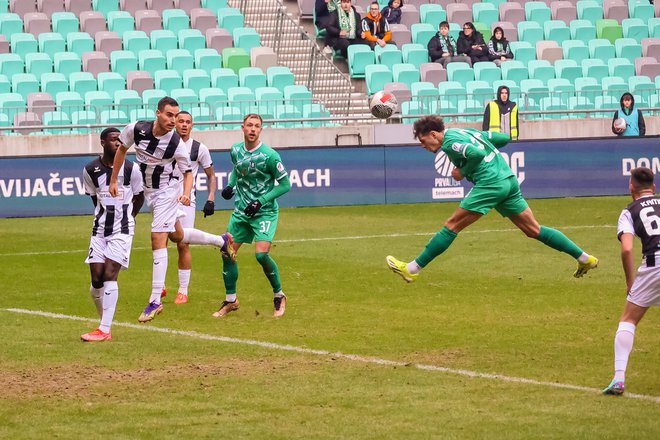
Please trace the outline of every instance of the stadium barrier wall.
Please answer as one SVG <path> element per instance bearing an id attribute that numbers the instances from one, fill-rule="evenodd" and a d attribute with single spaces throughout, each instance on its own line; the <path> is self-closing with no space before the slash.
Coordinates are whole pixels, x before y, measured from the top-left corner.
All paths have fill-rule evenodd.
<path id="1" fill-rule="evenodd" d="M 444 153 L 432 154 L 416 145 L 385 146 L 373 145 L 335 148 L 292 148 L 279 150 L 292 182 L 292 190 L 278 200 L 282 207 L 459 201 L 469 191 L 470 185 L 464 181 L 456 182 L 451 177 L 451 166 Z M 524 195 L 529 198 L 617 195 L 628 195 L 628 177 L 631 169 L 637 166 L 650 166 L 656 173 L 660 171 L 660 137 L 639 138 L 598 138 L 583 140 L 522 141 L 510 143 L 501 152 L 518 178 Z M 93 159 L 94 155 L 0 158 L 0 217 L 22 217 L 91 214 L 92 208 L 89 197 L 84 194 L 82 171 L 84 165 Z M 220 189 L 226 184 L 230 163 L 228 151 L 212 151 Z M 196 183 L 199 210 L 207 196 L 205 176 L 200 175 Z M 216 196 L 217 209 L 231 209 L 234 203 Z"/>

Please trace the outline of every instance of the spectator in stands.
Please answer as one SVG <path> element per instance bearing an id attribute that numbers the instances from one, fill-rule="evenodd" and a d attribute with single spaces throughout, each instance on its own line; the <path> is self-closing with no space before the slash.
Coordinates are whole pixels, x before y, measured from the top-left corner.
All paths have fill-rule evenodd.
<path id="1" fill-rule="evenodd" d="M 376 44 L 383 48 L 391 39 L 391 33 L 389 29 L 389 23 L 380 12 L 380 7 L 378 1 L 373 1 L 370 5 L 369 12 L 362 21 L 362 31 L 361 36 L 365 41 L 373 49 Z"/>
<path id="2" fill-rule="evenodd" d="M 449 24 L 446 20 L 439 24 L 439 32 L 433 37 L 429 41 L 427 48 L 431 61 L 440 63 L 444 67 L 451 62 L 461 61 L 471 64 L 471 59 L 466 56 L 456 56 L 456 42 L 453 37 L 449 33 Z"/>
<path id="3" fill-rule="evenodd" d="M 486 105 L 482 127 L 483 131 L 500 132 L 509 134 L 512 140 L 517 140 L 519 135 L 518 128 L 518 107 L 516 103 L 509 100 L 510 90 L 507 86 L 500 86 L 497 91 L 497 98 Z"/>
<path id="4" fill-rule="evenodd" d="M 315 5 L 315 24 L 318 30 L 325 30 L 331 18 L 332 13 L 336 10 L 339 0 L 316 0 Z"/>
<path id="5" fill-rule="evenodd" d="M 347 48 L 352 44 L 357 44 L 364 43 L 361 37 L 361 18 L 353 6 L 351 0 L 341 0 L 340 6 L 331 17 L 331 20 L 326 28 L 327 32 L 326 43 L 335 49 L 340 51 L 343 57 L 347 59 Z"/>
<path id="6" fill-rule="evenodd" d="M 401 8 L 403 5 L 403 0 L 390 0 L 387 6 L 382 9 L 381 13 L 385 18 L 389 24 L 401 24 Z"/>
<path id="7" fill-rule="evenodd" d="M 634 98 L 632 94 L 627 92 L 622 95 L 620 102 L 621 109 L 614 112 L 612 123 L 612 131 L 618 136 L 644 136 L 646 131 L 644 119 L 640 110 L 635 107 Z M 623 129 L 619 129 L 615 128 L 614 123 L 619 118 L 626 120 L 626 127 Z"/>
<path id="8" fill-rule="evenodd" d="M 463 31 L 460 32 L 457 42 L 457 51 L 459 55 L 469 56 L 473 64 L 479 61 L 487 61 L 489 60 L 487 47 L 482 34 L 475 29 L 473 22 L 466 22 L 463 26 Z"/>
<path id="9" fill-rule="evenodd" d="M 488 49 L 489 59 L 495 63 L 498 67 L 503 62 L 507 61 L 513 58 L 513 55 L 510 49 L 508 40 L 504 37 L 504 33 L 501 27 L 497 26 L 493 31 L 493 35 L 488 44 Z"/>

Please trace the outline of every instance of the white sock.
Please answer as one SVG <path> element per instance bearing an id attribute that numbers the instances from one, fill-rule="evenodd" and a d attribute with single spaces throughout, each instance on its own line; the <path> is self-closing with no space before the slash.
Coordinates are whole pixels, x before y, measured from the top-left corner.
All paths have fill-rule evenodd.
<path id="1" fill-rule="evenodd" d="M 162 290 L 165 284 L 168 262 L 168 253 L 167 248 L 153 250 L 153 262 L 152 285 L 152 291 L 149 302 L 155 302 L 160 305 L 161 299 Z"/>
<path id="2" fill-rule="evenodd" d="M 281 297 L 285 297 L 285 295 L 283 291 L 281 290 L 278 292 L 274 293 L 274 298 Z"/>
<path id="3" fill-rule="evenodd" d="M 420 272 L 422 268 L 417 264 L 415 260 L 413 260 L 407 264 L 407 268 L 408 272 L 412 274 L 416 274 Z"/>
<path id="4" fill-rule="evenodd" d="M 578 261 L 581 263 L 585 263 L 587 262 L 589 258 L 589 254 L 588 254 L 584 252 L 578 257 Z"/>
<path id="5" fill-rule="evenodd" d="M 615 359 L 614 365 L 615 369 L 614 380 L 625 381 L 625 373 L 629 357 L 633 347 L 635 328 L 636 328 L 634 324 L 627 322 L 620 322 L 616 334 L 614 343 Z"/>
<path id="6" fill-rule="evenodd" d="M 103 292 L 104 288 L 102 287 L 97 289 L 90 285 L 90 294 L 96 307 L 99 317 L 99 319 L 102 315 L 103 311 Z"/>
<path id="7" fill-rule="evenodd" d="M 236 300 L 236 294 L 226 294 L 226 297 L 225 301 L 230 302 L 235 302 Z"/>
<path id="8" fill-rule="evenodd" d="M 115 281 L 106 281 L 104 284 L 103 307 L 103 311 L 100 324 L 99 329 L 106 333 L 110 332 L 111 327 L 115 312 L 118 298 L 118 283 Z"/>
<path id="9" fill-rule="evenodd" d="M 191 269 L 179 269 L 178 272 L 179 284 L 179 288 L 178 292 L 187 296 L 188 292 L 188 288 L 190 280 L 191 274 Z"/>
<path id="10" fill-rule="evenodd" d="M 184 236 L 182 240 L 183 243 L 195 244 L 208 245 L 212 245 L 218 247 L 222 247 L 224 244 L 224 239 L 220 235 L 216 235 L 212 234 L 193 228 L 183 228 Z"/>

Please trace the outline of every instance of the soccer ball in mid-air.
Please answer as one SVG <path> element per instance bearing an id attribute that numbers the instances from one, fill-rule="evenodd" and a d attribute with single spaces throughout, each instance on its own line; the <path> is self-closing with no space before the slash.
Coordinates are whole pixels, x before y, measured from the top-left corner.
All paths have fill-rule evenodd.
<path id="1" fill-rule="evenodd" d="M 613 124 L 616 131 L 620 133 L 624 131 L 626 129 L 627 125 L 626 120 L 623 118 L 619 118 L 615 120 Z"/>
<path id="2" fill-rule="evenodd" d="M 370 110 L 373 116 L 380 119 L 386 119 L 393 115 L 397 108 L 397 101 L 394 95 L 388 92 L 380 91 L 373 95 L 370 104 Z"/>

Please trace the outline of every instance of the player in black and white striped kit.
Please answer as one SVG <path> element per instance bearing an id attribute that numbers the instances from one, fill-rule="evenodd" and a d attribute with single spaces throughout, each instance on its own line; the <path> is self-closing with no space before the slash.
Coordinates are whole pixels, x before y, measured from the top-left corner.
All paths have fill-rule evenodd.
<path id="1" fill-rule="evenodd" d="M 153 213 L 151 238 L 153 254 L 152 290 L 148 305 L 138 319 L 141 322 L 149 322 L 163 310 L 161 296 L 165 282 L 168 262 L 167 247 L 168 238 L 174 242 L 211 245 L 218 247 L 226 257 L 235 258 L 232 246 L 233 239 L 230 234 L 214 235 L 192 228 L 183 228 L 178 219 L 185 214 L 179 210 L 179 203 L 188 206 L 190 202 L 193 180 L 189 154 L 179 135 L 174 131 L 176 114 L 180 113 L 177 101 L 170 97 L 164 97 L 159 101 L 155 121 L 140 121 L 127 125 L 121 133 L 120 140 L 123 145 L 119 148 L 115 157 L 115 164 L 122 163 L 129 148 L 135 144 L 136 157 L 143 179 L 146 200 Z M 109 191 L 114 197 L 118 194 L 117 175 L 113 167 Z M 183 194 L 179 185 L 183 179 Z"/>
<path id="2" fill-rule="evenodd" d="M 98 342 L 112 339 L 110 332 L 118 298 L 118 275 L 121 268 L 128 268 L 135 225 L 135 217 L 144 203 L 142 177 L 136 163 L 126 160 L 118 166 L 117 178 L 121 184 L 118 197 L 111 196 L 109 192 L 109 182 L 117 149 L 122 144 L 119 140 L 119 130 L 115 128 L 104 129 L 100 136 L 103 155 L 87 164 L 83 170 L 83 179 L 86 194 L 91 197 L 95 208 L 91 239 L 88 255 L 85 261 L 90 266 L 91 278 L 90 293 L 95 304 L 100 318 L 100 325 L 96 330 L 82 335 L 81 340 L 89 342 Z"/>
<path id="3" fill-rule="evenodd" d="M 654 172 L 650 168 L 640 167 L 632 170 L 629 187 L 633 200 L 622 212 L 618 221 L 617 232 L 621 245 L 621 257 L 628 291 L 627 300 L 615 337 L 614 346 L 615 357 L 614 361 L 615 371 L 613 381 L 603 390 L 604 394 L 620 395 L 624 393 L 625 373 L 630 353 L 632 351 L 636 327 L 650 306 L 660 306 L 660 197 L 655 196 Z M 633 252 L 633 236 L 639 237 L 642 243 L 643 260 L 636 273 Z"/>

